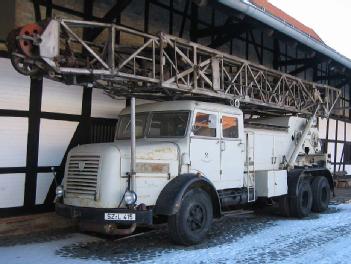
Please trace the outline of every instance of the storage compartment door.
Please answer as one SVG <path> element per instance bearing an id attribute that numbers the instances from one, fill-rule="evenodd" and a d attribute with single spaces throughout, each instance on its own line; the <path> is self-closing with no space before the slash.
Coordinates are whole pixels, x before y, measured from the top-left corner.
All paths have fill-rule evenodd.
<path id="1" fill-rule="evenodd" d="M 255 137 L 254 142 L 255 142 L 254 151 L 254 158 L 255 170 L 272 170 L 273 168 L 273 163 L 272 165 L 273 157 L 273 151 L 274 139 L 272 135 L 266 134 L 261 134 L 255 133 Z"/>

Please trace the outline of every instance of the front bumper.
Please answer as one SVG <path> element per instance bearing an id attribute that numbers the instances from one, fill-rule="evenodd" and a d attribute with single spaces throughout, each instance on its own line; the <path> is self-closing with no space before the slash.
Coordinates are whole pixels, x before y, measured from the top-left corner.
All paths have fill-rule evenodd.
<path id="1" fill-rule="evenodd" d="M 66 205 L 60 202 L 56 202 L 55 207 L 56 213 L 61 216 L 72 219 L 75 219 L 84 222 L 91 222 L 99 224 L 122 224 L 126 225 L 135 224 L 141 224 L 152 225 L 153 221 L 153 215 L 152 210 L 138 210 L 115 208 L 101 208 L 81 207 Z M 135 214 L 135 220 L 105 220 L 105 213 L 114 213 L 131 214 Z"/>

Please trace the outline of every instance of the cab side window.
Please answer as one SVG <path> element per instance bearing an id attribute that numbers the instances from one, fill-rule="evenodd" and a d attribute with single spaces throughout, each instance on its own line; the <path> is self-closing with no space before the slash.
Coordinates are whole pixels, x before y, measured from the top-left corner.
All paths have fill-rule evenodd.
<path id="1" fill-rule="evenodd" d="M 222 134 L 224 138 L 238 138 L 238 132 L 239 134 L 238 125 L 238 118 L 230 116 L 227 116 L 223 115 L 222 118 Z"/>
<path id="2" fill-rule="evenodd" d="M 217 136 L 216 132 L 217 120 L 217 115 L 213 114 L 198 112 L 196 113 L 195 122 L 193 127 L 193 131 L 194 135 L 201 136 L 211 137 L 215 137 Z"/>

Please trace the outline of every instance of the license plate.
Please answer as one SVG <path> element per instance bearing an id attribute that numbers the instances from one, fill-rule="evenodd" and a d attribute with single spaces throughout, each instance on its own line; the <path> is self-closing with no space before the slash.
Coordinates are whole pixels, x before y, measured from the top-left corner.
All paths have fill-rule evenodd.
<path id="1" fill-rule="evenodd" d="M 135 221 L 135 214 L 131 213 L 105 213 L 105 220 L 114 221 Z"/>

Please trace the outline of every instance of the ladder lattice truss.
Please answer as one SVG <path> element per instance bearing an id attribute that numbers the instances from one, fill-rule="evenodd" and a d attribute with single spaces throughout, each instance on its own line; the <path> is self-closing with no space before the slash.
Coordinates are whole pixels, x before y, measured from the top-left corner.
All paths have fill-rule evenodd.
<path id="1" fill-rule="evenodd" d="M 47 25 L 36 41 L 38 46 L 39 59 L 36 63 L 42 70 L 47 77 L 68 83 L 86 84 L 90 83 L 96 87 L 105 89 L 112 96 L 128 96 L 132 95 L 138 97 L 164 100 L 182 98 L 195 98 L 210 101 L 230 101 L 239 100 L 242 106 L 249 110 L 256 111 L 283 112 L 311 114 L 318 104 L 321 105 L 319 115 L 328 116 L 340 96 L 340 90 L 326 85 L 308 82 L 287 74 L 264 67 L 214 49 L 173 36 L 162 33 L 156 36 L 113 24 L 105 24 L 92 22 L 62 19 L 53 19 Z M 93 42 L 84 41 L 81 36 L 84 31 L 101 33 L 99 38 Z M 120 38 L 120 45 L 116 45 L 116 37 Z"/>

